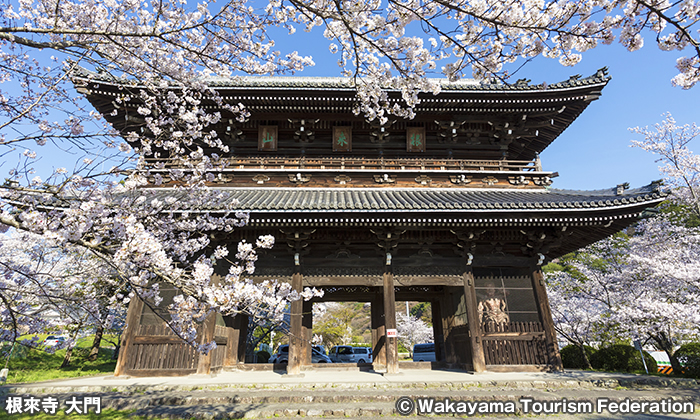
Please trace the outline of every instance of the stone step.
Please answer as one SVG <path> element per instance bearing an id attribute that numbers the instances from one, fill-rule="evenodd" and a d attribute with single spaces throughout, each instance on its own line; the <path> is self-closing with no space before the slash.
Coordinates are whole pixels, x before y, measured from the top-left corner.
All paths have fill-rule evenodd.
<path id="1" fill-rule="evenodd" d="M 132 394 L 153 392 L 202 391 L 216 391 L 225 390 L 236 391 L 259 390 L 292 391 L 327 390 L 331 391 L 362 390 L 386 392 L 390 390 L 439 390 L 443 391 L 485 389 L 547 389 L 551 390 L 566 389 L 596 388 L 600 389 L 641 388 L 653 389 L 660 388 L 687 389 L 699 389 L 700 380 L 682 378 L 647 376 L 627 377 L 598 379 L 514 380 L 482 380 L 443 382 L 335 382 L 265 383 L 233 383 L 202 385 L 178 384 L 178 379 L 174 379 L 172 384 L 164 385 L 133 384 L 127 385 L 98 385 L 72 386 L 49 383 L 5 385 L 0 387 L 0 395 L 15 394 L 50 394 L 70 392 L 93 393 L 123 393 Z M 343 381 L 342 372 L 338 372 L 338 381 Z M 210 376 L 216 380 L 215 375 Z"/>
<path id="2" fill-rule="evenodd" d="M 151 418 L 200 419 L 295 417 L 351 418 L 360 417 L 364 419 L 397 416 L 396 403 L 403 396 L 415 401 L 420 398 L 434 398 L 440 402 L 447 398 L 452 401 L 513 402 L 520 409 L 522 397 L 540 401 L 590 401 L 604 397 L 616 401 L 621 401 L 627 398 L 634 401 L 656 401 L 669 398 L 679 402 L 689 401 L 695 404 L 695 412 L 700 413 L 700 391 L 699 387 L 685 388 L 644 387 L 628 388 L 615 388 L 599 387 L 587 381 L 576 387 L 548 387 L 545 381 L 519 383 L 503 383 L 459 388 L 452 386 L 369 389 L 360 385 L 352 389 L 348 383 L 333 389 L 323 388 L 316 389 L 308 387 L 291 389 L 255 388 L 228 388 L 167 391 L 86 393 L 80 390 L 69 393 L 52 393 L 51 396 L 61 401 L 67 401 L 76 396 L 80 399 L 89 396 L 100 396 L 102 409 L 110 408 Z M 700 418 L 700 414 L 696 417 L 688 416 L 680 418 Z M 498 417 L 497 413 L 488 417 Z"/>

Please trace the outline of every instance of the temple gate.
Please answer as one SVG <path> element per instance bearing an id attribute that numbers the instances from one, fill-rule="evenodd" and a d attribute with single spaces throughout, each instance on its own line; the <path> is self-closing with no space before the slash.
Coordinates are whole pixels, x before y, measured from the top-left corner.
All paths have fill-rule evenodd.
<path id="1" fill-rule="evenodd" d="M 370 301 L 374 369 L 391 374 L 399 371 L 397 340 L 386 332 L 396 328 L 395 301 L 429 301 L 432 305 L 437 365 L 476 371 L 496 371 L 562 369 L 541 267 L 548 261 L 613 234 L 640 219 L 646 210 L 664 199 L 656 184 L 633 190 L 624 184 L 600 191 L 557 190 L 549 187 L 558 173 L 544 170 L 538 156 L 601 92 L 610 79 L 602 69 L 594 76 L 543 86 L 490 84 L 473 81 L 443 82 L 440 95 L 422 95 L 412 120 L 394 118 L 382 124 L 354 114 L 355 92 L 349 80 L 329 78 L 242 78 L 235 81 L 212 80 L 210 84 L 228 104 L 243 103 L 250 112 L 248 121 L 236 123 L 233 115 L 225 115 L 215 129 L 230 148 L 227 168 L 218 172 L 211 186 L 231 191 L 241 210 L 251 212 L 248 225 L 227 235 L 218 233 L 213 242 L 234 245 L 243 238 L 251 241 L 263 234 L 275 235 L 276 247 L 260 255 L 253 278 L 287 281 L 298 291 L 307 285 L 325 289 L 325 297 L 313 301 Z M 248 317 L 211 316 L 199 327 L 203 342 L 216 341 L 218 348 L 203 357 L 175 337 L 149 308 L 136 298 L 130 305 L 122 350 L 115 374 L 144 375 L 172 375 L 254 367 L 244 361 Z M 89 73 L 74 81 L 103 115 L 125 134 L 140 127 L 138 87 L 130 88 Z M 290 307 L 290 351 L 287 373 L 298 374 L 311 363 L 311 302 L 296 301 Z M 164 170 L 165 184 L 156 191 L 164 197 L 176 196 Z M 115 110 L 112 97 L 128 95 L 131 99 Z M 389 92 L 389 105 L 400 100 L 399 92 Z"/>

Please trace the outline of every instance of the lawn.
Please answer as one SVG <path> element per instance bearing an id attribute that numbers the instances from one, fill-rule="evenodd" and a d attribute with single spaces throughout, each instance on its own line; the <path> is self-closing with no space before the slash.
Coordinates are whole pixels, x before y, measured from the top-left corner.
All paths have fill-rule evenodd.
<path id="1" fill-rule="evenodd" d="M 23 383 L 65 378 L 106 374 L 113 373 L 117 361 L 112 359 L 113 347 L 102 347 L 99 352 L 97 360 L 93 361 L 86 360 L 93 340 L 91 335 L 78 340 L 73 352 L 70 367 L 60 368 L 67 350 L 59 350 L 52 354 L 41 348 L 29 349 L 22 347 L 16 347 L 8 366 L 9 370 L 7 383 Z M 0 367 L 4 367 L 9 346 L 4 346 Z M 102 342 L 107 346 L 106 340 Z"/>
<path id="2" fill-rule="evenodd" d="M 102 410 L 100 414 L 96 414 L 91 411 L 89 414 L 83 414 L 79 415 L 71 414 L 66 414 L 62 411 L 57 412 L 57 414 L 53 415 L 43 413 L 37 414 L 17 414 L 9 415 L 4 409 L 0 411 L 0 419 L 23 420 L 45 420 L 68 419 L 75 419 L 76 417 L 82 420 L 142 420 L 146 417 L 132 416 L 130 412 L 126 411 L 117 411 L 109 409 Z"/>

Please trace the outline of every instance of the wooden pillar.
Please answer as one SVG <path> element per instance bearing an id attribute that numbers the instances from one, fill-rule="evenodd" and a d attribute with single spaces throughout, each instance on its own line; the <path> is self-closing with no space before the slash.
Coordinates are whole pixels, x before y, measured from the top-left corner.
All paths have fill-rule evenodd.
<path id="1" fill-rule="evenodd" d="M 469 331 L 471 350 L 472 365 L 475 372 L 483 372 L 486 370 L 485 365 L 485 360 L 483 344 L 483 339 L 479 323 L 478 310 L 473 272 L 471 266 L 467 266 L 463 276 L 464 280 L 464 288 L 468 327 Z"/>
<path id="2" fill-rule="evenodd" d="M 302 327 L 303 301 L 301 299 L 290 302 L 290 323 L 289 346 L 289 350 L 287 370 L 287 375 L 300 375 L 303 357 L 302 346 L 303 338 Z M 300 293 L 302 290 L 302 274 L 298 272 L 293 274 L 291 283 L 294 290 Z"/>
<path id="3" fill-rule="evenodd" d="M 237 349 L 237 363 L 242 364 L 246 362 L 247 343 L 249 328 L 249 316 L 244 314 L 238 315 L 239 323 L 238 330 L 239 328 L 239 337 Z"/>
<path id="4" fill-rule="evenodd" d="M 232 317 L 226 317 L 224 318 L 227 328 L 227 341 L 226 352 L 224 356 L 224 366 L 231 366 L 245 362 L 245 356 L 247 340 L 248 316 L 244 314 L 238 314 Z"/>
<path id="5" fill-rule="evenodd" d="M 303 311 L 302 318 L 302 365 L 312 365 L 312 344 L 313 334 L 312 330 L 313 326 L 313 320 L 312 313 L 313 303 L 310 301 L 303 301 L 302 306 Z"/>
<path id="6" fill-rule="evenodd" d="M 216 321 L 216 313 L 211 313 L 206 318 L 200 328 L 201 339 L 200 340 L 200 344 L 205 344 L 214 340 Z M 211 369 L 211 362 L 213 351 L 209 351 L 206 355 L 200 353 L 198 359 L 197 374 L 209 374 Z"/>
<path id="7" fill-rule="evenodd" d="M 383 289 L 384 311 L 384 318 L 386 333 L 390 330 L 396 330 L 395 299 L 395 295 L 393 278 L 393 274 L 386 271 L 383 275 Z M 385 333 L 386 347 L 386 370 L 387 374 L 398 374 L 398 341 L 397 337 L 389 337 Z"/>
<path id="8" fill-rule="evenodd" d="M 140 323 L 140 319 L 144 306 L 144 302 L 139 297 L 135 296 L 131 299 L 127 312 L 126 327 L 122 334 L 121 344 L 117 362 L 114 373 L 114 376 L 119 376 L 124 374 L 125 372 L 126 361 L 130 355 L 133 340 L 138 331 Z"/>
<path id="9" fill-rule="evenodd" d="M 441 309 L 440 300 L 433 300 L 431 303 L 431 312 L 433 329 L 436 360 L 439 362 L 445 362 L 445 341 L 443 329 L 443 323 Z"/>
<path id="10" fill-rule="evenodd" d="M 384 305 L 383 296 L 376 290 L 371 303 L 371 317 L 372 337 L 373 367 L 375 370 L 384 369 L 386 365 L 386 344 L 384 317 Z"/>
<path id="11" fill-rule="evenodd" d="M 454 324 L 454 313 L 455 311 L 453 303 L 453 287 L 444 287 L 444 295 L 440 300 L 441 320 L 442 318 L 444 339 L 445 359 L 446 363 L 451 364 L 457 364 L 459 361 L 455 347 L 454 342 L 453 328 Z"/>
<path id="12" fill-rule="evenodd" d="M 551 310 L 546 291 L 544 277 L 539 266 L 532 269 L 532 283 L 539 314 L 544 329 L 547 349 L 547 355 L 549 363 L 553 370 L 558 371 L 563 371 L 563 366 L 558 347 Z"/>

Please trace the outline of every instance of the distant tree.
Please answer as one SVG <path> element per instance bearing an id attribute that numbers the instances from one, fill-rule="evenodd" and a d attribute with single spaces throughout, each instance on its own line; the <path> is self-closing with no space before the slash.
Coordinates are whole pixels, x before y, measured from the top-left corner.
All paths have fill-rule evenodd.
<path id="1" fill-rule="evenodd" d="M 322 337 L 325 346 L 330 347 L 334 345 L 351 343 L 353 336 L 352 320 L 358 315 L 358 311 L 354 305 L 350 304 L 332 303 L 325 303 L 325 313 L 319 318 L 318 322 L 314 321 L 313 333 Z"/>
<path id="2" fill-rule="evenodd" d="M 52 330 L 68 331 L 72 336 L 60 346 L 68 348 L 62 366 L 67 366 L 70 362 L 75 341 L 79 334 L 89 328 L 96 331 L 93 347 L 88 357 L 93 360 L 97 357 L 103 331 L 119 328 L 119 319 L 125 315 L 126 282 L 119 282 L 117 273 L 108 265 L 84 248 L 51 246 L 44 237 L 31 233 L 13 231 L 0 237 L 0 272 L 4 280 L 0 285 L 0 299 L 3 303 L 4 308 L 0 315 L 2 327 L 2 341 L 14 342 L 22 335 L 30 336 L 20 342 L 25 345 L 34 346 L 39 345 L 38 334 Z"/>
<path id="3" fill-rule="evenodd" d="M 433 328 L 419 318 L 412 316 L 407 316 L 402 313 L 397 313 L 397 332 L 399 341 L 409 350 L 409 353 L 412 357 L 413 346 L 418 343 L 433 342 Z"/>
<path id="4" fill-rule="evenodd" d="M 700 219 L 700 155 L 694 153 L 688 148 L 689 143 L 700 135 L 700 130 L 695 123 L 678 126 L 670 113 L 666 113 L 664 121 L 655 125 L 654 130 L 647 127 L 637 127 L 629 129 L 634 133 L 644 135 L 644 141 L 632 141 L 632 145 L 660 156 L 659 161 L 663 164 L 659 168 L 664 176 L 665 182 L 672 187 L 675 203 L 683 206 L 694 215 L 695 219 Z"/>
<path id="5" fill-rule="evenodd" d="M 431 303 L 429 302 L 420 302 L 410 308 L 409 313 L 412 316 L 419 318 L 428 324 L 432 324 L 432 320 Z"/>
<path id="6" fill-rule="evenodd" d="M 580 348 L 595 340 L 602 341 L 605 332 L 611 331 L 619 338 L 649 340 L 659 349 L 667 353 L 675 372 L 682 369 L 673 353 L 681 339 L 695 337 L 700 333 L 700 314 L 697 309 L 700 304 L 700 229 L 697 222 L 700 215 L 700 157 L 691 151 L 687 145 L 700 134 L 696 125 L 678 126 L 668 113 L 665 120 L 653 130 L 638 127 L 631 130 L 646 137 L 644 141 L 634 141 L 633 145 L 659 155 L 666 183 L 673 188 L 670 200 L 658 215 L 639 222 L 629 232 L 629 236 L 623 234 L 598 242 L 573 255 L 558 262 L 560 268 L 549 273 L 548 280 L 556 327 L 561 335 Z"/>

